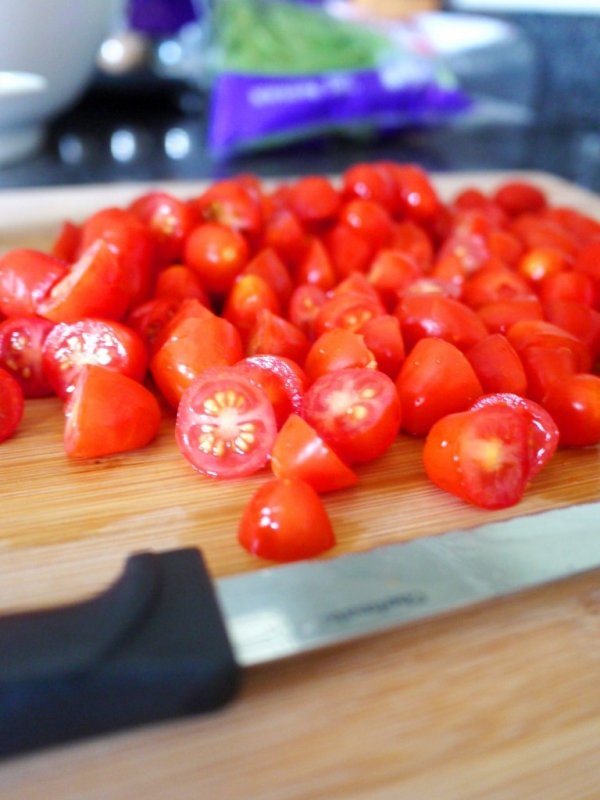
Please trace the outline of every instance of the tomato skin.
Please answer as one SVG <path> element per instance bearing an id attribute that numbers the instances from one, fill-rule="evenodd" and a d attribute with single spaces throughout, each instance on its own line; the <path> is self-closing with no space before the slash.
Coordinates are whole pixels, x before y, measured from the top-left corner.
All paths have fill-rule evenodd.
<path id="1" fill-rule="evenodd" d="M 123 276 L 123 269 L 116 255 L 103 240 L 97 240 L 83 252 L 68 274 L 54 284 L 46 296 L 37 306 L 37 313 L 53 321 L 70 323 L 86 317 L 122 318 L 130 303 L 131 296 Z"/>
<path id="2" fill-rule="evenodd" d="M 535 247 L 526 250 L 519 261 L 517 267 L 518 272 L 527 279 L 534 285 L 538 285 L 547 277 L 558 273 L 567 267 L 568 262 L 563 253 L 553 248 L 545 247 Z"/>
<path id="3" fill-rule="evenodd" d="M 262 248 L 272 248 L 287 266 L 291 268 L 298 264 L 305 251 L 306 243 L 306 233 L 297 216 L 290 210 L 286 208 L 281 208 L 270 214 L 265 220 L 262 233 L 261 244 Z"/>
<path id="4" fill-rule="evenodd" d="M 440 202 L 434 187 L 425 171 L 421 168 L 412 164 L 399 164 L 384 162 L 384 165 L 390 172 L 397 190 L 396 199 L 396 212 L 401 217 L 405 217 L 420 223 L 430 222 L 436 215 L 440 206 Z"/>
<path id="5" fill-rule="evenodd" d="M 237 329 L 229 322 L 204 309 L 202 316 L 192 316 L 182 317 L 177 323 L 175 318 L 166 330 L 167 337 L 158 348 L 151 359 L 150 368 L 153 377 L 164 398 L 176 409 L 184 392 L 206 369 L 233 365 L 244 357 L 242 343 Z"/>
<path id="6" fill-rule="evenodd" d="M 236 278 L 247 264 L 249 257 L 249 246 L 243 235 L 232 229 L 216 223 L 204 223 L 194 228 L 187 238 L 184 249 L 184 263 L 197 273 L 207 291 L 212 294 L 224 294 L 230 290 Z"/>
<path id="7" fill-rule="evenodd" d="M 410 220 L 405 220 L 395 224 L 392 233 L 392 237 L 389 245 L 390 249 L 397 250 L 410 258 L 422 273 L 430 270 L 433 262 L 434 247 L 431 237 L 423 227 Z"/>
<path id="8" fill-rule="evenodd" d="M 568 271 L 563 271 L 552 275 L 548 275 L 541 283 L 539 289 L 539 296 L 542 304 L 558 300 L 577 302 L 592 308 L 597 308 L 599 294 L 597 285 L 592 277 L 582 272 Z"/>
<path id="9" fill-rule="evenodd" d="M 198 217 L 203 221 L 220 224 L 253 238 L 259 233 L 262 223 L 261 205 L 255 193 L 248 184 L 236 179 L 224 179 L 212 184 L 205 192 L 190 201 L 190 205 Z"/>
<path id="10" fill-rule="evenodd" d="M 74 390 L 82 370 L 89 365 L 101 366 L 107 370 L 121 373 L 140 383 L 145 377 L 148 361 L 147 351 L 144 342 L 136 332 L 124 325 L 115 321 L 88 318 L 74 323 L 60 323 L 54 326 L 45 339 L 42 349 L 42 362 L 44 374 L 56 394 L 63 399 L 67 399 Z"/>
<path id="11" fill-rule="evenodd" d="M 0 367 L 0 443 L 12 436 L 19 426 L 23 416 L 24 410 L 24 396 L 21 387 L 15 378 L 8 372 Z"/>
<path id="12" fill-rule="evenodd" d="M 365 345 L 373 355 L 377 364 L 377 368 L 394 380 L 397 376 L 405 357 L 405 351 L 398 319 L 391 315 L 383 315 L 369 320 L 358 329 L 358 333 L 363 337 Z"/>
<path id="13" fill-rule="evenodd" d="M 152 191 L 139 196 L 129 207 L 129 211 L 148 228 L 154 241 L 154 246 L 159 264 L 169 264 L 181 259 L 185 240 L 195 224 L 195 217 L 190 205 L 169 193 L 161 191 Z"/>
<path id="14" fill-rule="evenodd" d="M 486 337 L 476 344 L 465 353 L 481 384 L 484 392 L 489 393 L 507 392 L 524 397 L 527 393 L 527 379 L 523 365 L 517 353 L 503 334 L 495 333 Z"/>
<path id="15" fill-rule="evenodd" d="M 377 250 L 387 245 L 391 238 L 393 230 L 393 221 L 388 212 L 379 204 L 371 200 L 361 199 L 356 199 L 348 202 L 343 205 L 338 216 L 340 222 L 349 226 Z"/>
<path id="16" fill-rule="evenodd" d="M 248 274 L 255 275 L 266 281 L 276 295 L 282 308 L 286 308 L 293 290 L 293 284 L 292 279 L 287 268 L 277 253 L 273 248 L 264 248 L 257 253 L 248 263 L 244 268 L 241 274 L 244 275 Z"/>
<path id="17" fill-rule="evenodd" d="M 271 454 L 271 469 L 277 478 L 290 478 L 302 480 L 310 485 L 319 493 L 334 491 L 357 485 L 358 477 L 335 453 L 306 421 L 297 414 L 290 414 L 277 436 Z"/>
<path id="18" fill-rule="evenodd" d="M 484 267 L 467 279 L 463 287 L 462 299 L 466 304 L 475 309 L 486 304 L 510 300 L 528 298 L 532 296 L 531 288 L 527 281 L 514 270 L 504 267 Z"/>
<path id="19" fill-rule="evenodd" d="M 586 346 L 595 361 L 600 355 L 600 312 L 587 306 L 577 302 L 561 300 L 555 300 L 544 304 L 544 314 L 547 321 L 561 328 L 581 340 Z"/>
<path id="20" fill-rule="evenodd" d="M 375 164 L 359 163 L 345 170 L 342 176 L 342 193 L 346 200 L 358 199 L 375 201 L 389 211 L 393 210 L 396 196 L 394 183 L 391 177 L 385 170 L 381 169 Z"/>
<path id="21" fill-rule="evenodd" d="M 379 457 L 384 454 L 397 437 L 400 426 L 401 412 L 400 402 L 393 381 L 377 370 L 361 368 L 351 368 L 325 374 L 313 383 L 304 396 L 301 414 L 342 460 L 349 464 L 364 463 Z"/>
<path id="22" fill-rule="evenodd" d="M 425 442 L 423 457 L 425 470 L 429 478 L 439 487 L 474 505 L 489 509 L 499 509 L 513 506 L 521 500 L 525 490 L 529 474 L 529 424 L 526 414 L 519 409 L 498 406 L 480 408 L 448 415 L 437 421 L 430 431 Z"/>
<path id="23" fill-rule="evenodd" d="M 154 299 L 163 297 L 181 301 L 188 299 L 196 299 L 208 308 L 210 304 L 208 296 L 200 279 L 196 273 L 188 267 L 180 264 L 174 264 L 163 269 L 158 273 L 154 293 Z"/>
<path id="24" fill-rule="evenodd" d="M 588 372 L 591 366 L 591 357 L 589 351 L 581 340 L 557 326 L 543 320 L 523 320 L 512 325 L 507 332 L 507 337 L 519 355 L 523 358 L 526 351 L 532 347 L 539 347 L 554 351 L 563 349 L 572 354 L 574 370 L 578 372 Z"/>
<path id="25" fill-rule="evenodd" d="M 53 394 L 53 390 L 44 372 L 42 364 L 42 347 L 47 336 L 54 327 L 53 323 L 43 318 L 35 316 L 10 317 L 0 323 L 0 366 L 7 371 L 17 380 L 26 398 L 32 398 L 49 396 Z"/>
<path id="26" fill-rule="evenodd" d="M 222 316 L 236 327 L 244 342 L 247 342 L 251 332 L 255 325 L 258 314 L 264 310 L 270 311 L 274 314 L 279 315 L 281 310 L 278 299 L 276 294 L 265 280 L 257 275 L 246 274 L 238 276 L 227 295 L 223 309 Z"/>
<path id="27" fill-rule="evenodd" d="M 489 333 L 497 333 L 506 334 L 513 325 L 524 320 L 543 320 L 543 306 L 537 297 L 531 297 L 493 302 L 479 307 L 476 312 L 484 324 Z"/>
<path id="28" fill-rule="evenodd" d="M 314 340 L 315 336 L 316 320 L 321 308 L 325 303 L 327 298 L 324 290 L 319 287 L 309 284 L 301 284 L 293 291 L 288 308 L 288 317 L 291 323 L 293 324 L 305 334 L 309 340 Z"/>
<path id="29" fill-rule="evenodd" d="M 335 546 L 335 539 L 331 523 L 319 496 L 310 485 L 300 480 L 284 479 L 274 479 L 261 486 L 250 499 L 243 512 L 238 531 L 238 541 L 248 552 L 261 558 L 277 562 L 291 562 L 315 557 Z"/>
<path id="30" fill-rule="evenodd" d="M 317 226 L 324 222 L 334 219 L 338 213 L 341 201 L 338 193 L 329 180 L 323 176 L 315 175 L 308 175 L 297 180 L 289 189 L 289 200 L 290 206 L 301 222 L 310 227 Z"/>
<path id="31" fill-rule="evenodd" d="M 264 391 L 272 405 L 278 430 L 283 425 L 291 413 L 297 413 L 301 410 L 302 399 L 307 387 L 307 379 L 303 370 L 294 361 L 272 355 L 259 355 L 246 358 L 236 363 L 235 367 L 255 385 Z"/>
<path id="32" fill-rule="evenodd" d="M 355 332 L 370 319 L 380 316 L 385 312 L 383 305 L 377 300 L 368 297 L 361 293 L 349 292 L 342 292 L 329 297 L 321 306 L 316 316 L 314 328 L 314 332 L 318 336 L 327 331 L 339 327 Z"/>
<path id="33" fill-rule="evenodd" d="M 334 225 L 323 235 L 323 240 L 331 261 L 336 277 L 340 279 L 349 275 L 354 272 L 366 272 L 374 255 L 374 246 L 349 226 L 341 222 Z"/>
<path id="34" fill-rule="evenodd" d="M 304 333 L 292 323 L 267 309 L 262 309 L 257 316 L 256 323 L 249 336 L 246 346 L 246 352 L 247 356 L 262 355 L 272 355 L 290 359 L 302 365 L 310 348 L 310 342 Z"/>
<path id="35" fill-rule="evenodd" d="M 422 274 L 414 260 L 409 256 L 396 250 L 381 249 L 375 257 L 371 265 L 367 276 L 370 283 L 377 291 L 383 303 L 388 311 L 392 311 L 397 305 L 401 294 Z"/>
<path id="36" fill-rule="evenodd" d="M 437 294 L 404 295 L 395 311 L 395 315 L 399 318 L 404 343 L 409 352 L 421 338 L 434 337 L 443 339 L 462 350 L 466 350 L 485 337 L 488 334 L 484 324 L 474 311 L 457 300 Z"/>
<path id="37" fill-rule="evenodd" d="M 594 445 L 600 443 L 600 377 L 594 375 L 581 373 L 564 377 L 561 381 L 553 384 L 549 389 L 542 401 L 542 405 L 549 413 L 556 423 L 560 432 L 560 445 L 570 447 L 581 447 Z"/>
<path id="38" fill-rule="evenodd" d="M 142 448 L 155 438 L 160 427 L 161 413 L 158 401 L 146 387 L 126 375 L 93 365 L 86 365 L 81 370 L 74 388 L 65 407 L 64 448 L 70 458 L 91 459 Z"/>
<path id="39" fill-rule="evenodd" d="M 39 303 L 44 299 L 52 287 L 68 274 L 68 265 L 57 258 L 33 249 L 22 248 L 9 251 L 0 256 L 0 313 L 9 316 L 24 316 L 36 314 Z"/>
<path id="40" fill-rule="evenodd" d="M 374 369 L 377 365 L 373 355 L 366 345 L 364 339 L 361 335 L 342 328 L 334 328 L 318 337 L 309 351 L 304 364 L 304 368 L 308 381 L 312 383 L 323 375 L 337 370 L 355 367 L 362 367 Z"/>
<path id="41" fill-rule="evenodd" d="M 168 324 L 176 316 L 181 302 L 172 298 L 162 297 L 156 297 L 145 302 L 131 310 L 125 320 L 125 324 L 141 336 L 147 347 L 149 353 L 154 353 L 157 348 L 157 342 Z"/>
<path id="42" fill-rule="evenodd" d="M 334 287 L 336 278 L 333 265 L 325 247 L 319 238 L 314 236 L 309 238 L 304 254 L 295 272 L 295 279 L 297 284 L 308 284 L 317 286 L 326 291 Z"/>
<path id="43" fill-rule="evenodd" d="M 396 385 L 402 408 L 402 430 L 414 436 L 425 436 L 434 424 L 442 417 L 455 412 L 466 410 L 484 391 L 472 367 L 466 357 L 458 348 L 442 339 L 432 338 L 424 338 L 417 343 L 404 362 L 396 380 Z"/>
<path id="44" fill-rule="evenodd" d="M 586 243 L 577 254 L 573 266 L 574 270 L 590 276 L 598 283 L 600 282 L 600 234 L 598 238 Z"/>
<path id="45" fill-rule="evenodd" d="M 176 427 L 176 439 L 179 449 L 195 470 L 207 476 L 219 478 L 234 478 L 247 476 L 256 472 L 267 464 L 276 433 L 276 423 L 273 408 L 265 392 L 254 383 L 236 367 L 219 367 L 206 370 L 192 382 L 183 394 L 177 410 Z"/>
<path id="46" fill-rule="evenodd" d="M 497 188 L 493 195 L 493 201 L 506 213 L 511 216 L 515 216 L 525 213 L 534 213 L 539 212 L 545 209 L 547 205 L 547 199 L 545 193 L 538 187 L 529 182 L 516 180 L 511 181 L 507 181 Z"/>
<path id="47" fill-rule="evenodd" d="M 58 234 L 51 247 L 51 254 L 56 258 L 68 263 L 75 261 L 80 248 L 81 236 L 81 230 L 80 226 L 68 220 L 64 221 Z"/>
<path id="48" fill-rule="evenodd" d="M 512 393 L 504 392 L 482 395 L 470 408 L 475 409 L 493 406 L 504 406 L 521 410 L 527 415 L 529 423 L 529 469 L 528 478 L 531 479 L 547 464 L 554 454 L 557 448 L 559 440 L 559 429 L 550 414 L 539 404 L 529 399 Z"/>

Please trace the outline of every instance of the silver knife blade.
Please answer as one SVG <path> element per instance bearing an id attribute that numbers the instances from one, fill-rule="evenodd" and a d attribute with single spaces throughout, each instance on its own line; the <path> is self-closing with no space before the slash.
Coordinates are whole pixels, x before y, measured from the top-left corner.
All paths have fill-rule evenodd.
<path id="1" fill-rule="evenodd" d="M 236 659 L 241 666 L 250 666 L 325 647 L 445 613 L 600 567 L 600 501 L 552 510 L 406 542 L 393 544 L 328 560 L 303 562 L 220 579 L 216 584 L 217 595 Z"/>

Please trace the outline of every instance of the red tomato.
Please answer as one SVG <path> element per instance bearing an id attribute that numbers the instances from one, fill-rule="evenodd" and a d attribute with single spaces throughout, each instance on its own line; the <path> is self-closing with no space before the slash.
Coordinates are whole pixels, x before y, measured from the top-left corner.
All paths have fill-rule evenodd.
<path id="1" fill-rule="evenodd" d="M 257 253 L 248 263 L 241 273 L 243 275 L 249 274 L 258 276 L 267 282 L 276 295 L 282 308 L 287 307 L 293 288 L 293 283 L 287 268 L 277 253 L 273 248 L 264 248 Z"/>
<path id="2" fill-rule="evenodd" d="M 393 311 L 397 304 L 400 296 L 413 282 L 421 276 L 421 271 L 412 257 L 396 250 L 383 249 L 375 256 L 367 275 L 369 281 L 376 290 L 387 310 Z"/>
<path id="3" fill-rule="evenodd" d="M 475 344 L 465 353 L 481 384 L 483 391 L 487 393 L 507 392 L 524 397 L 527 393 L 527 379 L 523 365 L 517 353 L 504 335 L 496 333 L 491 334 Z"/>
<path id="4" fill-rule="evenodd" d="M 467 278 L 463 286 L 462 297 L 463 302 L 475 309 L 487 304 L 531 297 L 532 293 L 531 287 L 523 277 L 513 270 L 505 267 L 492 267 L 483 268 Z"/>
<path id="5" fill-rule="evenodd" d="M 467 409 L 483 392 L 481 385 L 472 367 L 462 352 L 453 345 L 441 339 L 433 338 L 424 338 L 417 343 L 404 362 L 397 378 L 396 383 L 402 408 L 402 429 L 414 436 L 425 436 L 435 422 L 445 415 Z"/>
<path id="6" fill-rule="evenodd" d="M 458 301 L 438 294 L 407 294 L 400 302 L 395 312 L 400 322 L 403 340 L 409 352 L 419 340 L 425 337 L 434 337 L 444 339 L 464 351 L 488 334 L 484 324 L 474 311 Z"/>
<path id="7" fill-rule="evenodd" d="M 47 336 L 53 327 L 53 323 L 40 317 L 32 316 L 25 317 L 11 317 L 0 323 L 0 366 L 10 373 L 20 385 L 26 398 L 42 397 L 51 395 L 53 390 L 43 370 L 42 363 L 42 347 Z"/>
<path id="8" fill-rule="evenodd" d="M 220 478 L 233 478 L 251 475 L 266 465 L 274 442 L 277 428 L 273 408 L 265 392 L 237 367 L 219 367 L 205 370 L 183 393 L 177 412 L 176 429 L 176 441 L 182 453 L 195 469 L 203 474 Z"/>
<path id="9" fill-rule="evenodd" d="M 372 200 L 356 199 L 348 202 L 342 206 L 338 218 L 341 223 L 349 226 L 376 249 L 384 247 L 389 243 L 393 232 L 393 220 L 383 206 Z"/>
<path id="10" fill-rule="evenodd" d="M 543 320 L 543 306 L 537 297 L 529 297 L 495 302 L 480 306 L 476 312 L 484 324 L 489 333 L 499 333 L 506 334 L 515 323 L 527 320 Z"/>
<path id="11" fill-rule="evenodd" d="M 157 348 L 157 343 L 169 322 L 175 317 L 180 306 L 180 301 L 164 297 L 158 297 L 147 301 L 133 309 L 126 318 L 125 323 L 139 334 L 145 342 L 149 352 L 153 353 Z"/>
<path id="12" fill-rule="evenodd" d="M 389 211 L 393 210 L 396 197 L 395 186 L 390 174 L 376 164 L 359 163 L 348 168 L 342 175 L 343 194 L 346 199 L 359 199 L 375 201 Z"/>
<path id="13" fill-rule="evenodd" d="M 55 322 L 74 322 L 85 317 L 104 317 L 112 319 L 121 319 L 130 303 L 131 296 L 124 279 L 122 267 L 116 255 L 104 241 L 98 240 L 89 246 L 72 266 L 70 272 L 53 285 L 46 297 L 37 306 L 37 313 Z"/>
<path id="14" fill-rule="evenodd" d="M 161 415 L 159 404 L 153 394 L 141 384 L 126 375 L 98 366 L 88 364 L 81 369 L 74 389 L 65 407 L 64 447 L 67 455 L 73 458 L 95 458 L 142 448 L 155 438 L 159 430 Z"/>
<path id="15" fill-rule="evenodd" d="M 271 467 L 276 477 L 302 480 L 309 484 L 319 493 L 333 491 L 352 486 L 358 482 L 358 477 L 334 452 L 305 420 L 296 414 L 290 414 L 277 436 L 271 453 Z"/>
<path id="16" fill-rule="evenodd" d="M 372 285 L 365 274 L 361 272 L 353 272 L 341 281 L 328 293 L 328 297 L 333 297 L 342 294 L 362 295 L 379 306 L 381 305 L 380 298 L 377 291 Z"/>
<path id="17" fill-rule="evenodd" d="M 153 287 L 155 268 L 155 247 L 152 235 L 146 226 L 131 212 L 117 208 L 106 208 L 89 217 L 83 224 L 78 258 L 100 238 L 106 244 L 116 257 L 129 295 L 130 307 L 134 307 L 149 298 Z"/>
<path id="18" fill-rule="evenodd" d="M 227 295 L 222 314 L 224 318 L 230 321 L 237 329 L 244 341 L 246 341 L 255 325 L 258 314 L 264 310 L 268 310 L 278 315 L 281 311 L 277 295 L 266 281 L 258 275 L 250 274 L 245 274 L 237 277 Z"/>
<path id="19" fill-rule="evenodd" d="M 526 250 L 519 261 L 517 267 L 519 273 L 533 284 L 537 285 L 547 277 L 555 274 L 561 271 L 567 267 L 568 261 L 563 252 L 549 247 L 534 247 Z"/>
<path id="20" fill-rule="evenodd" d="M 184 265 L 176 264 L 167 267 L 158 272 L 154 294 L 155 299 L 163 297 L 181 301 L 187 299 L 196 299 L 204 305 L 209 306 L 210 302 L 201 280 L 195 271 Z"/>
<path id="21" fill-rule="evenodd" d="M 47 295 L 51 288 L 68 274 L 68 264 L 50 255 L 31 249 L 13 249 L 0 256 L 0 313 L 9 316 L 24 316 L 36 314 L 38 305 Z"/>
<path id="22" fill-rule="evenodd" d="M 337 278 L 343 278 L 354 272 L 366 272 L 374 255 L 374 249 L 372 245 L 351 227 L 342 223 L 337 223 L 322 237 Z"/>
<path id="23" fill-rule="evenodd" d="M 23 392 L 20 385 L 12 375 L 4 369 L 0 368 L 0 442 L 4 441 L 11 436 L 17 429 L 21 421 L 24 410 L 24 399 Z"/>
<path id="24" fill-rule="evenodd" d="M 514 324 L 508 331 L 507 337 L 517 352 L 522 358 L 524 352 L 531 347 L 540 347 L 555 351 L 565 349 L 570 352 L 573 358 L 574 369 L 579 372 L 588 372 L 591 366 L 591 358 L 589 352 L 581 340 L 559 327 L 548 322 L 540 320 L 523 320 Z"/>
<path id="25" fill-rule="evenodd" d="M 526 249 L 535 248 L 549 248 L 557 250 L 567 257 L 574 257 L 579 247 L 575 236 L 565 229 L 554 220 L 531 213 L 524 213 L 514 217 L 511 221 L 509 230 L 523 243 Z"/>
<path id="26" fill-rule="evenodd" d="M 234 179 L 224 179 L 213 184 L 201 195 L 190 202 L 191 206 L 203 221 L 217 223 L 254 238 L 259 233 L 262 222 L 261 206 L 254 190 L 242 181 Z"/>
<path id="27" fill-rule="evenodd" d="M 329 180 L 323 176 L 310 175 L 299 179 L 289 187 L 288 200 L 291 208 L 302 223 L 311 227 L 335 219 L 340 207 L 340 196 Z"/>
<path id="28" fill-rule="evenodd" d="M 585 244 L 578 253 L 573 264 L 573 269 L 579 272 L 590 275 L 596 282 L 600 282 L 600 233 L 597 239 Z"/>
<path id="29" fill-rule="evenodd" d="M 146 373 L 148 357 L 145 345 L 139 334 L 126 326 L 115 321 L 102 320 L 89 318 L 73 323 L 60 323 L 54 326 L 45 339 L 42 350 L 42 363 L 44 372 L 55 393 L 65 400 L 73 391 L 83 367 L 94 365 L 123 374 L 139 382 L 143 380 Z"/>
<path id="30" fill-rule="evenodd" d="M 166 338 L 154 353 L 150 363 L 151 373 L 158 387 L 168 402 L 176 409 L 184 391 L 192 384 L 199 375 L 209 368 L 229 366 L 241 360 L 244 354 L 241 340 L 236 328 L 229 322 L 204 309 L 203 316 L 184 316 L 179 319 L 175 318 L 167 327 L 161 339 Z"/>
<path id="31" fill-rule="evenodd" d="M 259 355 L 246 358 L 235 364 L 236 368 L 265 392 L 272 405 L 278 429 L 282 426 L 290 414 L 299 412 L 302 404 L 302 399 L 306 389 L 307 381 L 305 373 L 296 363 L 288 359 L 269 355 Z"/>
<path id="32" fill-rule="evenodd" d="M 314 331 L 317 336 L 329 330 L 339 327 L 355 332 L 369 320 L 383 314 L 385 310 L 380 301 L 369 298 L 362 293 L 344 292 L 332 296 L 324 302 L 319 310 L 315 320 Z"/>
<path id="33" fill-rule="evenodd" d="M 544 304 L 544 312 L 546 320 L 571 334 L 579 339 L 585 344 L 594 360 L 600 356 L 600 312 L 580 303 L 562 300 L 555 300 Z"/>
<path id="34" fill-rule="evenodd" d="M 600 377 L 589 374 L 579 374 L 567 376 L 553 384 L 544 397 L 542 403 L 556 423 L 560 432 L 560 444 L 568 447 L 597 445 L 600 441 Z"/>
<path id="35" fill-rule="evenodd" d="M 263 247 L 273 249 L 288 267 L 292 267 L 298 264 L 304 253 L 306 242 L 306 233 L 296 215 L 290 210 L 286 208 L 275 210 L 265 221 L 262 234 L 261 243 Z"/>
<path id="36" fill-rule="evenodd" d="M 366 345 L 364 339 L 361 335 L 342 328 L 335 328 L 322 334 L 316 340 L 309 351 L 304 364 L 304 369 L 309 382 L 312 383 L 323 375 L 337 370 L 355 367 L 376 368 L 377 364 L 373 355 Z"/>
<path id="37" fill-rule="evenodd" d="M 70 264 L 75 261 L 80 248 L 81 238 L 81 227 L 67 220 L 63 224 L 51 248 L 51 254 L 55 257 Z"/>
<path id="38" fill-rule="evenodd" d="M 156 254 L 160 264 L 169 264 L 182 259 L 184 243 L 195 223 L 194 214 L 189 204 L 166 192 L 160 191 L 152 191 L 137 198 L 129 207 L 129 211 L 133 213 L 135 217 L 147 226 L 154 240 Z"/>
<path id="39" fill-rule="evenodd" d="M 284 479 L 273 479 L 256 490 L 243 512 L 238 531 L 238 541 L 248 552 L 261 558 L 279 562 L 290 562 L 315 557 L 334 546 L 335 540 L 330 520 L 317 493 L 310 485 L 300 480 Z"/>
<path id="40" fill-rule="evenodd" d="M 541 281 L 539 288 L 539 297 L 543 304 L 559 300 L 576 302 L 593 308 L 597 307 L 599 294 L 596 282 L 591 276 L 582 272 L 570 271 L 564 271 L 548 276 Z"/>
<path id="41" fill-rule="evenodd" d="M 558 427 L 550 415 L 543 407 L 531 400 L 511 393 L 494 393 L 483 395 L 470 407 L 474 409 L 493 406 L 505 406 L 521 410 L 527 415 L 530 426 L 529 435 L 529 479 L 533 478 L 548 462 L 556 451 L 559 439 Z"/>
<path id="42" fill-rule="evenodd" d="M 288 358 L 302 365 L 310 348 L 310 342 L 304 333 L 292 323 L 264 308 L 258 313 L 255 325 L 250 334 L 246 347 L 247 356 L 260 355 L 270 355 Z"/>
<path id="43" fill-rule="evenodd" d="M 428 271 L 433 263 L 433 244 L 431 238 L 424 228 L 416 223 L 409 220 L 405 220 L 396 224 L 393 229 L 392 236 L 389 247 L 404 254 L 413 260 L 421 272 Z"/>
<path id="44" fill-rule="evenodd" d="M 520 214 L 529 212 L 532 213 L 539 212 L 545 209 L 547 204 L 545 193 L 538 187 L 529 182 L 516 180 L 508 181 L 499 186 L 493 195 L 493 200 L 506 213 L 511 216 L 516 216 Z"/>
<path id="45" fill-rule="evenodd" d="M 306 392 L 302 405 L 302 416 L 347 464 L 367 462 L 380 456 L 388 449 L 396 438 L 399 430 L 401 412 L 399 398 L 392 380 L 377 370 L 361 368 L 352 368 L 329 373 L 318 379 Z"/>
<path id="46" fill-rule="evenodd" d="M 324 290 L 332 289 L 335 284 L 335 274 L 333 265 L 325 247 L 320 239 L 316 237 L 310 237 L 304 254 L 297 267 L 295 276 L 297 284 L 309 284 L 317 286 Z"/>
<path id="47" fill-rule="evenodd" d="M 395 380 L 405 357 L 405 352 L 398 318 L 386 314 L 369 320 L 358 329 L 358 333 L 363 337 L 365 345 L 374 356 L 378 369 Z"/>
<path id="48" fill-rule="evenodd" d="M 320 310 L 326 301 L 326 293 L 320 288 L 310 284 L 301 284 L 293 291 L 288 308 L 288 316 L 290 321 L 307 336 L 308 340 L 313 340 L 315 337 L 316 320 Z"/>
<path id="49" fill-rule="evenodd" d="M 232 229 L 216 223 L 205 223 L 193 229 L 186 241 L 184 249 L 184 262 L 197 273 L 208 292 L 216 294 L 226 293 L 232 286 L 235 279 L 247 264 L 249 255 L 249 247 L 243 235 Z"/>
<path id="50" fill-rule="evenodd" d="M 397 192 L 396 208 L 400 216 L 409 218 L 417 222 L 429 222 L 434 218 L 440 206 L 440 202 L 435 189 L 429 177 L 424 170 L 413 164 L 396 164 L 389 162 L 385 162 L 385 166 L 390 172 L 395 184 Z"/>
<path id="51" fill-rule="evenodd" d="M 529 424 L 526 414 L 519 409 L 499 406 L 490 406 L 448 415 L 439 420 L 431 429 L 426 439 L 423 454 L 425 470 L 429 478 L 439 487 L 474 505 L 489 509 L 507 508 L 521 501 L 529 476 Z"/>

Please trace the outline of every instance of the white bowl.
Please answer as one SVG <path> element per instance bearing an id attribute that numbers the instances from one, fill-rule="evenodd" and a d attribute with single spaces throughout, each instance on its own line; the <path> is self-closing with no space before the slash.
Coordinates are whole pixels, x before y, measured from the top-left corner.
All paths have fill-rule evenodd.
<path id="1" fill-rule="evenodd" d="M 115 22 L 118 3 L 113 0 L 0 0 L 0 73 L 19 73 L 17 77 L 5 75 L 0 83 L 0 164 L 20 158 L 34 151 L 42 141 L 45 127 L 48 120 L 74 103 L 87 87 L 93 75 L 98 49 Z"/>

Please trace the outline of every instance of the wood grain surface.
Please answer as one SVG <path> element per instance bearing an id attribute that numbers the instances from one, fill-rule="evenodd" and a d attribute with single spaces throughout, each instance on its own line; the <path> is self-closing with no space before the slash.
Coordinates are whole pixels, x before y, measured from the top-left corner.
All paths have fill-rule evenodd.
<path id="1" fill-rule="evenodd" d="M 458 798 L 600 798 L 600 573 L 596 572 L 373 639 L 249 671 L 237 703 L 210 717 L 170 723 L 66 746 L 0 764 L 0 799 L 227 798 Z M 236 543 L 236 524 L 245 499 L 267 474 L 228 484 L 198 477 L 178 453 L 173 438 L 173 415 L 166 412 L 158 440 L 142 451 L 93 461 L 71 462 L 63 455 L 61 406 L 57 399 L 29 401 L 19 433 L 0 448 L 0 610 L 7 611 L 76 599 L 101 590 L 118 574 L 127 555 L 138 549 L 163 549 L 192 544 L 201 547 L 215 577 L 263 567 Z M 535 480 L 519 507 L 491 513 L 471 508 L 427 483 L 421 464 L 421 443 L 403 436 L 381 460 L 361 469 L 357 488 L 325 497 L 339 543 L 328 557 L 492 520 L 600 498 L 599 449 L 562 450 Z M 43 246 L 64 216 L 76 219 L 105 204 L 125 202 L 141 190 L 139 184 L 0 192 L 0 248 L 33 244 Z M 555 202 L 570 203 L 600 217 L 600 200 L 555 178 L 536 174 Z M 448 196 L 469 182 L 487 188 L 498 184 L 505 174 L 438 176 L 439 191 Z M 184 197 L 197 187 L 179 183 L 170 187 Z"/>

